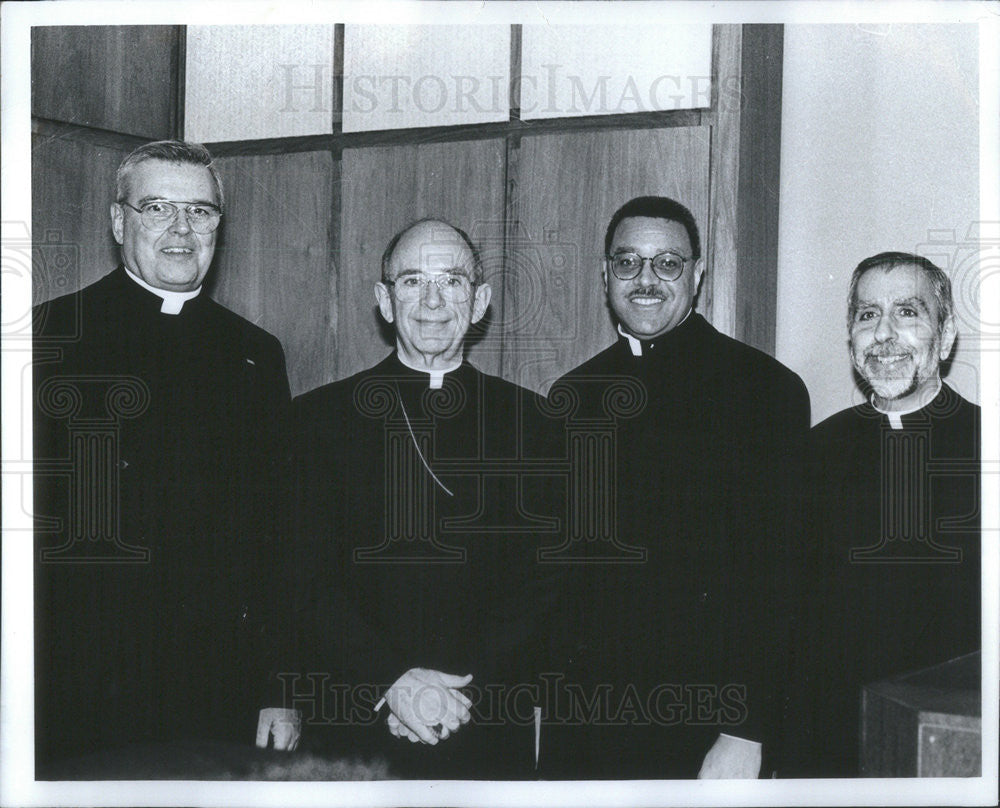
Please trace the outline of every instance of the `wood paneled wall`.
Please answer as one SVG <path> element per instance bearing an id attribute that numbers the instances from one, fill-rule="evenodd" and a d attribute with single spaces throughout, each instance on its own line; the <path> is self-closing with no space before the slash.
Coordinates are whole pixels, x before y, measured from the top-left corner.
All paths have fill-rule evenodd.
<path id="1" fill-rule="evenodd" d="M 617 337 L 605 300 L 601 271 L 606 227 L 615 210 L 632 197 L 649 194 L 667 195 L 687 205 L 699 222 L 706 221 L 709 207 L 709 133 L 706 127 L 679 127 L 636 131 L 586 132 L 525 137 L 521 140 L 517 173 L 520 179 L 516 191 L 518 234 L 508 245 L 512 285 L 509 347 L 503 374 L 532 389 L 545 390 L 558 377 L 610 345 Z"/>
<path id="2" fill-rule="evenodd" d="M 181 131 L 178 78 L 181 67 L 180 50 L 183 40 L 183 26 L 60 26 L 32 28 L 32 116 L 154 139 L 174 137 Z"/>
<path id="3" fill-rule="evenodd" d="M 600 273 L 605 225 L 616 207 L 637 194 L 666 194 L 689 205 L 700 226 L 707 268 L 697 308 L 722 331 L 773 352 L 774 334 L 780 97 L 781 26 L 716 26 L 713 33 L 713 96 L 711 109 L 523 122 L 513 113 L 508 122 L 396 132 L 342 133 L 335 112 L 333 134 L 212 144 L 227 190 L 227 206 L 209 290 L 220 302 L 277 335 L 285 347 L 292 390 L 297 394 L 371 366 L 392 349 L 392 331 L 381 325 L 372 293 L 385 243 L 406 223 L 423 216 L 444 217 L 466 230 L 480 246 L 494 297 L 484 325 L 474 336 L 469 358 L 481 368 L 543 392 L 555 378 L 610 344 L 616 336 L 606 307 Z M 47 234 L 79 246 L 77 267 L 63 270 L 58 289 L 50 267 L 37 269 L 35 301 L 74 290 L 104 275 L 118 260 L 108 221 L 115 166 L 126 153 L 144 140 L 174 136 L 182 122 L 183 66 L 176 61 L 185 37 L 182 28 L 36 29 L 33 36 L 33 226 L 40 244 Z"/>
<path id="4" fill-rule="evenodd" d="M 114 201 L 115 175 L 117 167 L 130 149 L 99 145 L 86 141 L 36 133 L 32 134 L 32 229 L 34 242 L 38 246 L 34 252 L 32 298 L 34 304 L 75 291 L 94 282 L 112 270 L 119 262 L 119 251 L 111 230 L 110 205 Z"/>
<path id="5" fill-rule="evenodd" d="M 331 231 L 335 207 L 334 189 L 339 185 L 339 164 L 328 151 L 279 155 L 230 157 L 217 159 L 226 195 L 226 209 L 208 289 L 217 301 L 277 336 L 283 344 L 293 394 L 297 394 L 336 378 L 341 350 L 337 333 L 342 314 L 339 304 L 337 260 L 332 248 Z"/>
<path id="6" fill-rule="evenodd" d="M 501 139 L 477 141 L 348 149 L 343 152 L 342 238 L 341 249 L 343 268 L 340 287 L 344 317 L 339 373 L 343 377 L 373 364 L 388 353 L 390 345 L 375 306 L 373 288 L 380 275 L 380 259 L 387 244 L 398 231 L 415 219 L 425 217 L 443 218 L 466 231 L 481 250 L 493 296 L 486 323 L 469 352 L 469 359 L 486 372 L 500 374 L 501 329 L 494 320 L 495 313 L 503 310 L 502 264 L 496 258 L 503 241 L 504 203 L 504 145 Z"/>

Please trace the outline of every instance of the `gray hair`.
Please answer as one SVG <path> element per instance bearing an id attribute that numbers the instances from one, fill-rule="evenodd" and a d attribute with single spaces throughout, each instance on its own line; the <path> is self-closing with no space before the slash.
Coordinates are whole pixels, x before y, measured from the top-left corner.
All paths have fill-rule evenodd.
<path id="1" fill-rule="evenodd" d="M 857 287 L 862 276 L 872 270 L 878 269 L 888 271 L 906 266 L 915 266 L 924 273 L 931 285 L 938 309 L 938 330 L 940 335 L 945 323 L 953 316 L 954 307 L 950 280 L 944 272 L 928 259 L 918 255 L 901 252 L 884 252 L 865 259 L 857 265 L 852 274 L 848 295 L 848 326 L 849 330 L 857 312 Z"/>
<path id="2" fill-rule="evenodd" d="M 119 203 L 125 201 L 129 188 L 129 180 L 132 170 L 138 165 L 149 160 L 159 160 L 167 162 L 203 166 L 210 171 L 220 209 L 225 204 L 221 180 L 211 155 L 205 147 L 198 143 L 175 140 L 163 140 L 147 143 L 132 151 L 121 163 L 116 174 L 116 198 Z"/>

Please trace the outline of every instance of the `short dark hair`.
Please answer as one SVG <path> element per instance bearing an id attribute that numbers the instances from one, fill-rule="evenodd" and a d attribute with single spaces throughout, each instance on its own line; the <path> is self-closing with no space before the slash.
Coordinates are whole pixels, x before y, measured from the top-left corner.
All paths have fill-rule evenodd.
<path id="1" fill-rule="evenodd" d="M 953 316 L 954 307 L 950 280 L 944 272 L 927 258 L 914 254 L 890 251 L 880 253 L 865 259 L 859 263 L 852 273 L 848 294 L 848 329 L 853 322 L 857 311 L 857 287 L 862 276 L 868 272 L 877 269 L 887 271 L 906 266 L 914 266 L 923 271 L 931 284 L 938 309 L 938 324 L 939 334 L 945 323 Z"/>
<path id="2" fill-rule="evenodd" d="M 637 217 L 658 218 L 679 223 L 685 228 L 691 245 L 692 259 L 696 260 L 701 257 L 701 248 L 699 232 L 694 218 L 689 209 L 682 204 L 670 198 L 657 196 L 644 196 L 634 198 L 623 205 L 614 213 L 607 228 L 605 240 L 605 255 L 609 255 L 615 231 L 624 219 Z"/>
<path id="3" fill-rule="evenodd" d="M 223 207 L 224 199 L 221 179 L 213 162 L 212 156 L 204 146 L 198 143 L 175 140 L 162 140 L 145 144 L 132 151 L 121 163 L 116 174 L 116 198 L 118 202 L 125 202 L 128 191 L 128 183 L 131 172 L 140 163 L 150 160 L 159 160 L 167 162 L 205 166 L 210 172 L 218 201 L 219 207 Z"/>
<path id="4" fill-rule="evenodd" d="M 426 223 L 432 223 L 447 227 L 459 235 L 472 254 L 473 262 L 471 282 L 476 286 L 483 282 L 483 273 L 479 251 L 466 232 L 460 228 L 443 219 L 435 217 L 423 217 L 410 223 L 393 236 L 382 254 L 381 263 L 381 281 L 386 282 L 392 279 L 389 276 L 389 265 L 395 250 L 403 236 L 419 225 Z"/>

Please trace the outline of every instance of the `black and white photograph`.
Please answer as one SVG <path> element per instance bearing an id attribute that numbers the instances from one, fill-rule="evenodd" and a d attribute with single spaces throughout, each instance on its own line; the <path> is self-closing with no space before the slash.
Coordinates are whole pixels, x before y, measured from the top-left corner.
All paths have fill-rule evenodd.
<path id="1" fill-rule="evenodd" d="M 1000 3 L 449 2 L 69 2 L 3 3 L 3 548 L 0 805 L 991 805 L 997 791 L 1000 519 Z"/>

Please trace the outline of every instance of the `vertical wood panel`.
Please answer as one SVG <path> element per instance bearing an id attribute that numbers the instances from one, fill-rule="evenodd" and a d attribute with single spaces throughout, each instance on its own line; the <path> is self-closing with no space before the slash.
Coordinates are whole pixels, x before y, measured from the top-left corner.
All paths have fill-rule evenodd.
<path id="1" fill-rule="evenodd" d="M 607 308 L 601 276 L 604 236 L 607 224 L 615 210 L 631 197 L 649 194 L 670 196 L 688 206 L 702 229 L 708 217 L 709 158 L 707 129 L 694 127 L 524 137 L 520 149 L 520 186 L 516 190 L 520 212 L 519 233 L 509 247 L 513 294 L 507 304 L 509 329 L 505 375 L 532 389 L 545 390 L 556 378 L 608 346 L 617 337 Z"/>
<path id="2" fill-rule="evenodd" d="M 187 26 L 181 26 L 178 31 L 174 53 L 174 61 L 176 81 L 171 84 L 171 93 L 170 104 L 173 110 L 173 126 L 171 135 L 172 139 L 183 139 L 185 130 L 186 111 L 185 106 L 187 74 Z"/>
<path id="3" fill-rule="evenodd" d="M 176 130 L 176 84 L 178 73 L 178 43 L 181 32 L 179 26 L 58 26 L 32 28 L 32 114 L 36 116 L 156 139 L 171 138 Z"/>
<path id="4" fill-rule="evenodd" d="M 715 27 L 714 74 L 719 77 L 717 98 L 710 119 L 712 132 L 712 213 L 707 241 L 711 263 L 703 294 L 712 312 L 713 324 L 721 331 L 774 355 L 777 295 L 777 256 L 783 27 L 779 25 L 721 25 Z"/>
<path id="5" fill-rule="evenodd" d="M 32 301 L 36 304 L 77 290 L 94 282 L 114 268 L 121 259 L 111 231 L 110 206 L 115 198 L 115 175 L 118 165 L 129 151 L 85 142 L 32 134 L 32 231 L 34 244 Z"/>
<path id="6" fill-rule="evenodd" d="M 329 248 L 333 189 L 338 180 L 338 166 L 328 151 L 287 155 L 221 158 L 217 161 L 226 192 L 226 210 L 210 282 L 214 299 L 277 336 L 284 346 L 293 396 L 334 379 L 336 355 L 343 350 L 336 340 L 337 323 L 335 258 Z"/>
<path id="7" fill-rule="evenodd" d="M 443 218 L 466 231 L 481 251 L 486 279 L 493 288 L 493 298 L 484 327 L 467 355 L 481 369 L 492 374 L 500 373 L 501 327 L 497 319 L 504 308 L 502 275 L 504 195 L 503 191 L 504 145 L 502 140 L 483 141 L 351 149 L 343 152 L 341 283 L 338 377 L 344 377 L 377 363 L 395 345 L 391 330 L 383 327 L 375 305 L 373 288 L 380 276 L 380 257 L 390 239 L 413 219 L 429 216 Z"/>
<path id="8" fill-rule="evenodd" d="M 709 119 L 711 123 L 711 215 L 704 240 L 708 271 L 702 283 L 702 299 L 698 302 L 711 312 L 712 324 L 723 333 L 735 337 L 737 333 L 736 292 L 739 262 L 738 239 L 738 197 L 741 100 L 740 96 L 742 43 L 740 25 L 716 25 L 714 29 L 713 75 L 717 76 L 714 110 Z"/>
<path id="9" fill-rule="evenodd" d="M 737 311 L 737 338 L 774 356 L 776 333 L 778 225 L 779 202 L 783 36 L 783 25 L 743 25 L 742 30 L 741 65 L 741 96 L 743 100 L 740 124 L 738 207 L 739 270 L 736 289 Z"/>

